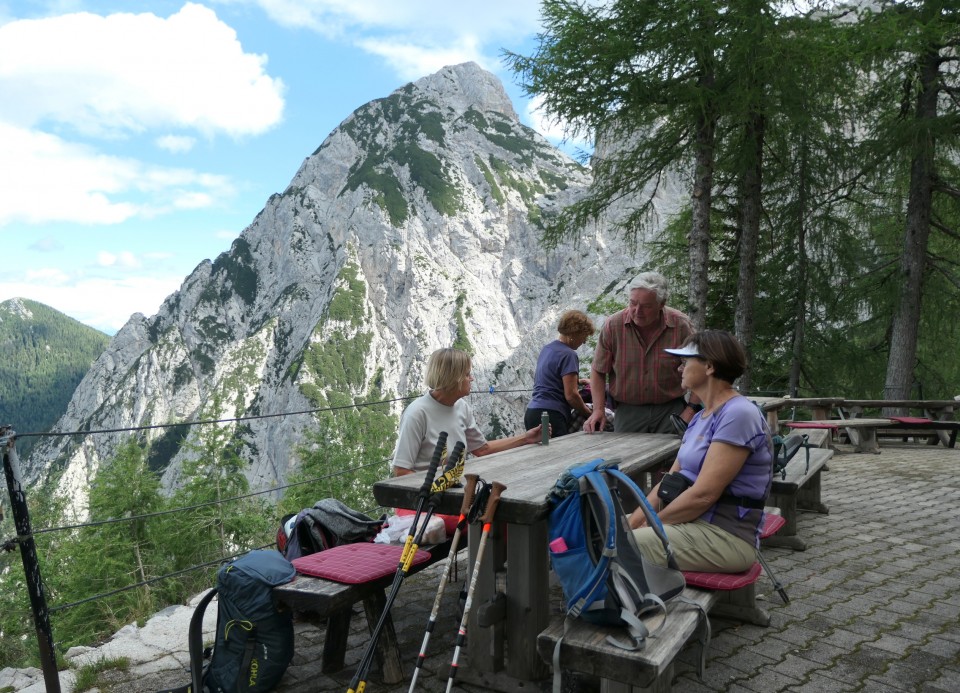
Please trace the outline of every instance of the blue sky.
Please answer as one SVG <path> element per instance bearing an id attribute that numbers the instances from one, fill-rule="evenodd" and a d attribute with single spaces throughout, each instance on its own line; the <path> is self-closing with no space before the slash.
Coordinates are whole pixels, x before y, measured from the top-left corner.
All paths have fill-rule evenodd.
<path id="1" fill-rule="evenodd" d="M 502 64 L 501 49 L 530 54 L 534 48 L 539 18 L 539 0 L 223 0 L 197 2 L 0 1 L 0 232 L 6 260 L 0 281 L 0 300 L 22 297 L 39 301 L 112 335 L 137 311 L 151 316 L 197 264 L 224 251 L 275 192 L 282 192 L 305 158 L 357 107 L 447 65 L 472 60 L 499 76 L 523 121 L 559 142 L 559 130 L 548 128 Z"/>

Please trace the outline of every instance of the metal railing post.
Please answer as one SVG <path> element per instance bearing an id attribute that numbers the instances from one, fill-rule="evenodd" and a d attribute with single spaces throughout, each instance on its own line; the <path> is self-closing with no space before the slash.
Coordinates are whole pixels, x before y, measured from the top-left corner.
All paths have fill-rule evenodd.
<path id="1" fill-rule="evenodd" d="M 60 693 L 61 689 L 55 654 L 54 642 L 34 538 L 32 532 L 26 498 L 22 485 L 15 443 L 16 433 L 9 427 L 2 427 L 0 431 L 0 446 L 2 450 L 4 471 L 11 504 L 11 510 L 17 534 L 17 542 L 20 549 L 37 637 L 42 670 L 47 693 Z"/>

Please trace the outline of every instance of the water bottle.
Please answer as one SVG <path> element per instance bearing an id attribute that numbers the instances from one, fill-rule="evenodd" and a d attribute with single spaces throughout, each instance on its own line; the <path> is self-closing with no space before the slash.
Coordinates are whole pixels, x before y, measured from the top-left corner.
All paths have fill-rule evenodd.
<path id="1" fill-rule="evenodd" d="M 542 439 L 542 445 L 548 445 L 550 436 L 549 427 L 549 416 L 547 412 L 543 411 L 541 415 Z"/>

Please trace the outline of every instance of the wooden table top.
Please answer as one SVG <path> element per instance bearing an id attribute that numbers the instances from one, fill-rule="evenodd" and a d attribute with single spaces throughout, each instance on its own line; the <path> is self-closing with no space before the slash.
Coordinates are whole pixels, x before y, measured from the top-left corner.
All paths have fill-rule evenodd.
<path id="1" fill-rule="evenodd" d="M 516 524 L 532 524 L 548 515 L 546 496 L 563 470 L 570 466 L 599 458 L 607 459 L 620 458 L 620 469 L 633 477 L 664 462 L 674 460 L 680 445 L 679 437 L 669 434 L 613 433 L 590 433 L 579 432 L 551 440 L 548 445 L 529 445 L 486 456 L 468 458 L 465 473 L 475 473 L 488 482 L 499 481 L 507 486 L 497 512 L 497 519 Z M 423 482 L 424 472 L 411 474 L 374 483 L 373 491 L 377 502 L 385 507 L 415 508 L 419 489 Z M 436 512 L 447 514 L 458 514 L 462 501 L 462 489 L 452 489 L 444 493 Z"/>

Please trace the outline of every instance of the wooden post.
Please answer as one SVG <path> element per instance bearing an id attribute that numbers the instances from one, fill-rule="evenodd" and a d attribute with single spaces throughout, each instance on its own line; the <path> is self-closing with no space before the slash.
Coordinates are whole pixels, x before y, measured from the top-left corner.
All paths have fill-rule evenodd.
<path id="1" fill-rule="evenodd" d="M 3 464 L 20 551 L 23 564 L 37 637 L 41 663 L 47 693 L 60 693 L 60 683 L 56 662 L 53 637 L 40 569 L 30 522 L 27 503 L 20 476 L 19 464 L 15 446 L 16 433 L 8 427 L 0 428 L 0 444 L 3 450 Z"/>

